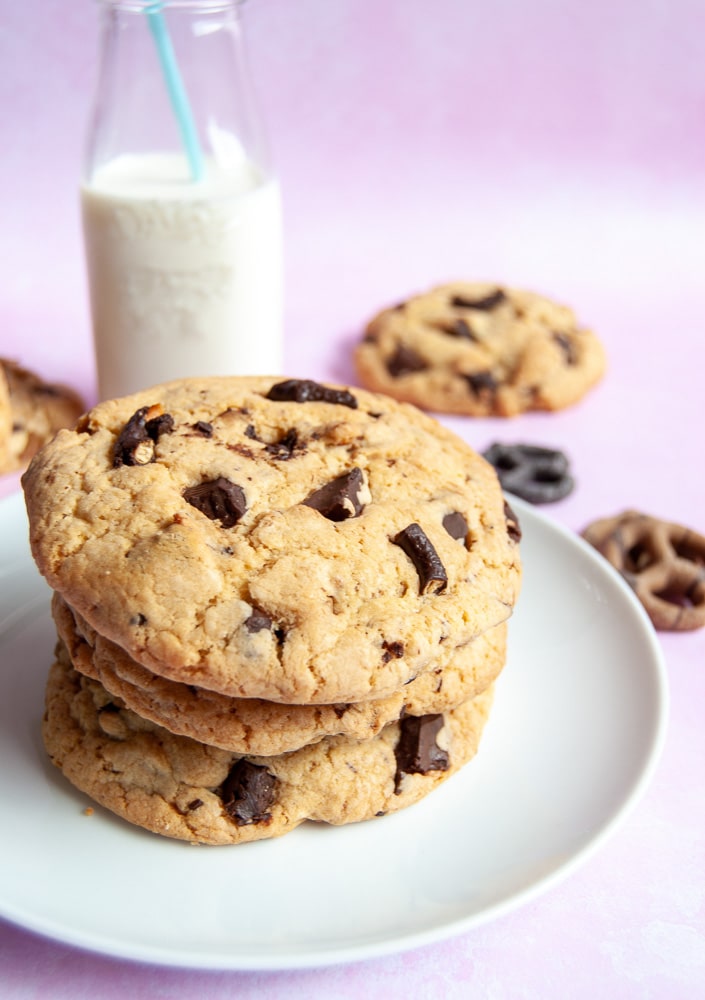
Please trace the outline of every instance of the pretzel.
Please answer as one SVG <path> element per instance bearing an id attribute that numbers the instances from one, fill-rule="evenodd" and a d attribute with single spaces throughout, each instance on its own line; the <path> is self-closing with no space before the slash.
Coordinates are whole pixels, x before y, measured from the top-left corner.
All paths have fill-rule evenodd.
<path id="1" fill-rule="evenodd" d="M 494 466 L 503 489 L 508 491 L 531 503 L 537 504 L 554 502 L 567 496 L 574 488 L 574 480 L 570 472 L 569 460 L 565 454 L 558 450 L 530 444 L 506 444 L 495 442 L 483 452 L 483 457 Z"/>
<path id="2" fill-rule="evenodd" d="M 685 527 L 631 510 L 616 516 L 594 521 L 583 530 L 583 537 L 613 565 L 632 588 L 645 609 L 656 629 L 666 631 L 681 631 L 697 629 L 705 625 L 705 537 Z"/>

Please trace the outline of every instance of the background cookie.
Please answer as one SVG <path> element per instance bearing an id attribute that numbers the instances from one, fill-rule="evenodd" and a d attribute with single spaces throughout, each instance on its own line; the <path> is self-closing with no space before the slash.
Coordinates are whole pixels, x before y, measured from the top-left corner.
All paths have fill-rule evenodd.
<path id="1" fill-rule="evenodd" d="M 63 385 L 48 383 L 32 372 L 7 359 L 0 359 L 0 380 L 3 384 L 0 390 L 0 472 L 8 472 L 24 468 L 33 456 L 59 429 L 72 426 L 85 409 L 83 401 L 72 389 Z"/>
<path id="2" fill-rule="evenodd" d="M 472 698 L 486 689 L 500 674 L 506 659 L 506 623 L 498 626 L 459 649 L 452 651 L 445 664 L 416 677 L 396 693 L 378 700 L 334 705 L 292 706 L 258 700 L 238 699 L 162 678 L 143 667 L 76 617 L 58 595 L 54 595 L 52 611 L 59 636 L 65 645 L 74 669 L 100 682 L 110 695 L 119 697 L 129 709 L 172 732 L 234 752 L 261 755 L 281 754 L 336 734 L 364 740 L 377 734 L 384 726 L 406 714 L 415 716 L 442 712 Z"/>
<path id="3" fill-rule="evenodd" d="M 537 294 L 488 283 L 458 282 L 444 285 L 385 310 L 372 319 L 354 355 L 359 378 L 364 386 L 431 410 L 475 416 L 511 416 L 527 410 L 557 410 L 576 402 L 602 375 L 606 364 L 602 345 L 592 331 L 579 326 L 572 310 Z"/>
<path id="4" fill-rule="evenodd" d="M 440 649 L 462 645 L 510 617 L 521 576 L 516 530 L 508 524 L 501 490 L 494 469 L 458 437 L 416 409 L 361 390 L 336 389 L 298 380 L 217 378 L 180 381 L 98 406 L 83 418 L 75 431 L 63 431 L 38 455 L 23 478 L 34 558 L 49 582 L 90 625 L 155 674 L 236 697 L 261 698 L 291 704 L 329 704 L 383 697 L 437 664 Z"/>
<path id="5" fill-rule="evenodd" d="M 233 844 L 279 836 L 310 819 L 335 825 L 356 822 L 399 810 L 421 799 L 474 756 L 490 709 L 492 690 L 442 716 L 430 716 L 393 723 L 371 740 L 360 741 L 335 736 L 293 753 L 272 757 L 241 757 L 168 732 L 124 708 L 97 683 L 71 669 L 66 651 L 59 648 L 48 678 L 43 735 L 49 756 L 75 786 L 124 819 L 161 835 L 205 844 Z"/>
<path id="6" fill-rule="evenodd" d="M 9 388 L 3 365 L 0 362 L 0 474 L 10 470 L 12 466 L 10 455 L 10 440 L 12 432 L 12 417 Z"/>

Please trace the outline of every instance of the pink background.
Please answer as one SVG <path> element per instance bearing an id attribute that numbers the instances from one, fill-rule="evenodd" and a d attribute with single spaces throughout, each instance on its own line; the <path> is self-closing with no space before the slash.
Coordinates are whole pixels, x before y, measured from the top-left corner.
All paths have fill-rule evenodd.
<path id="1" fill-rule="evenodd" d="M 290 374 L 352 381 L 349 348 L 375 309 L 444 280 L 485 277 L 540 290 L 570 304 L 604 339 L 611 363 L 605 380 L 580 405 L 558 414 L 525 416 L 509 422 L 442 418 L 479 449 L 496 439 L 556 445 L 570 454 L 578 482 L 574 495 L 544 512 L 577 532 L 593 519 L 634 507 L 705 532 L 705 483 L 702 438 L 705 365 L 705 5 L 699 0 L 532 0 L 435 0 L 250 0 L 246 8 L 252 66 L 269 126 L 285 197 L 287 268 L 287 366 Z M 391 997 L 686 998 L 705 994 L 705 724 L 705 630 L 661 637 L 671 684 L 671 718 L 665 751 L 651 788 L 623 827 L 582 870 L 522 910 L 452 940 L 403 955 L 324 970 L 269 974 L 174 971 L 103 958 L 45 940 L 0 921 L 0 993 L 6 998 L 159 997 Z M 68 380 L 93 401 L 94 378 L 77 207 L 82 138 L 95 69 L 97 10 L 88 0 L 0 1 L 0 191 L 0 351 L 55 379 Z M 17 489 L 17 477 L 5 477 L 0 493 Z"/>

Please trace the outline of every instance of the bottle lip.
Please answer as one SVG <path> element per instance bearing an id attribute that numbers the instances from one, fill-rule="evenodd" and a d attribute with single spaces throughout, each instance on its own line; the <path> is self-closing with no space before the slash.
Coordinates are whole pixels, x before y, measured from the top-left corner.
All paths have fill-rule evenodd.
<path id="1" fill-rule="evenodd" d="M 223 11 L 243 4 L 246 0 L 96 0 L 99 5 L 108 8 L 136 13 L 144 13 L 151 9 L 158 11 L 169 9 L 180 9 L 197 11 L 201 13 L 207 13 Z"/>

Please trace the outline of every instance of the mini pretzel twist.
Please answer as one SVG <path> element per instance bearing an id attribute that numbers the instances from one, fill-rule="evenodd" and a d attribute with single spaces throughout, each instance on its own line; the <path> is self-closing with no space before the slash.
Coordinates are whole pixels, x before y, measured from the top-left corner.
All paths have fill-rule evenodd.
<path id="1" fill-rule="evenodd" d="M 530 444 L 506 444 L 495 442 L 483 452 L 483 457 L 494 466 L 503 489 L 508 491 L 531 503 L 537 504 L 554 502 L 567 496 L 572 490 L 575 484 L 571 474 L 567 456 L 559 450 Z"/>
<path id="2" fill-rule="evenodd" d="M 643 605 L 656 629 L 674 631 L 692 630 L 705 625 L 705 537 L 683 526 L 630 510 L 614 517 L 594 521 L 583 532 L 583 537 L 599 551 L 620 573 L 629 584 Z"/>

